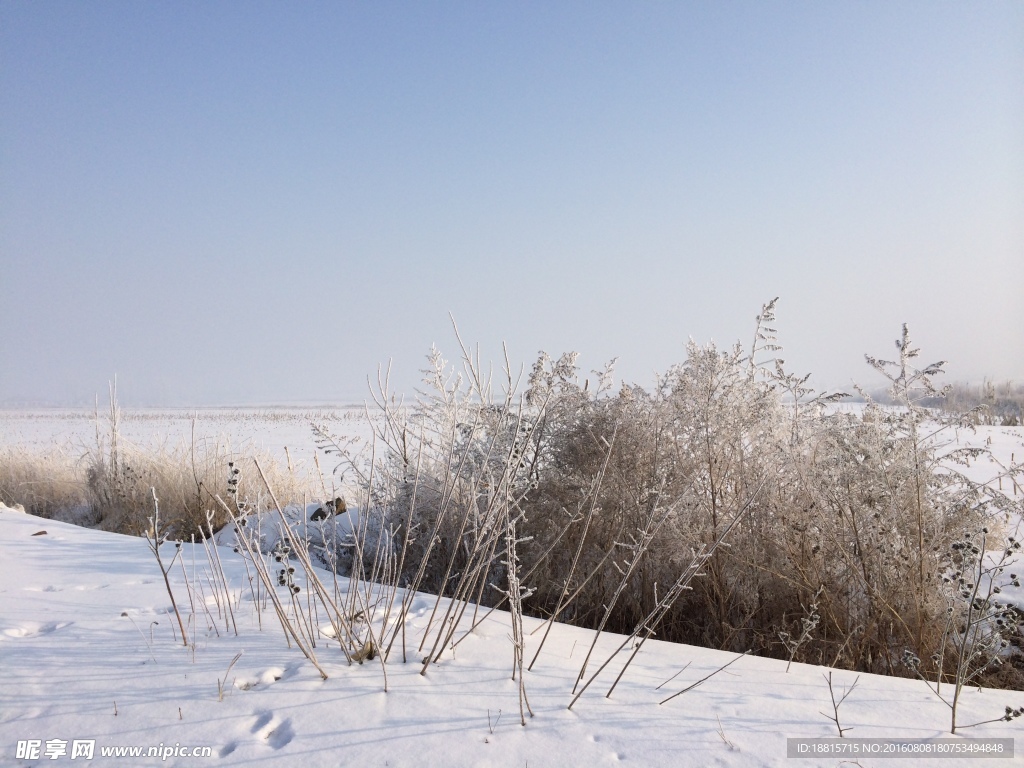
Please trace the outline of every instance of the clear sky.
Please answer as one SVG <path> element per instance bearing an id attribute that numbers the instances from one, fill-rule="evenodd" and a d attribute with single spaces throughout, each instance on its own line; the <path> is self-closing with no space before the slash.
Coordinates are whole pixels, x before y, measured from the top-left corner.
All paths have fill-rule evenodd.
<path id="1" fill-rule="evenodd" d="M 431 343 L 455 357 L 449 312 L 487 357 L 498 358 L 504 341 L 514 361 L 530 365 L 537 351 L 579 351 L 587 371 L 616 356 L 620 377 L 644 385 L 684 355 L 685 340 L 749 343 L 761 303 L 780 295 L 778 327 L 790 366 L 825 387 L 874 382 L 862 354 L 888 356 L 905 321 L 929 362 L 947 358 L 953 379 L 1024 379 L 1024 3 L 1018 2 L 372 2 L 0 2 L 0 400 L 89 401 L 115 373 L 128 404 L 205 404 L 362 399 L 378 365 L 392 360 L 397 389 L 411 391 Z"/>

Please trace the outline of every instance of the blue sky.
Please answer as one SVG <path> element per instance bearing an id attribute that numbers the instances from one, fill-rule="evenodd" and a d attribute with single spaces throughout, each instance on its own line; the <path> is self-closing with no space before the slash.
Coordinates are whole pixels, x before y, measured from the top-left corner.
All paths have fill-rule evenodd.
<path id="1" fill-rule="evenodd" d="M 126 402 L 170 405 L 362 399 L 378 365 L 392 360 L 396 386 L 410 392 L 431 343 L 455 356 L 449 313 L 486 356 L 499 358 L 504 341 L 514 361 L 530 364 L 537 351 L 578 350 L 586 370 L 617 356 L 620 377 L 642 384 L 684 356 L 685 341 L 748 342 L 761 303 L 780 295 L 778 326 L 788 364 L 825 387 L 874 382 L 862 354 L 888 355 L 904 321 L 930 360 L 947 359 L 954 379 L 1024 379 L 1024 5 L 1018 2 L 680 3 L 330 3 L 0 2 L 0 400 L 89 401 L 116 372 Z"/>

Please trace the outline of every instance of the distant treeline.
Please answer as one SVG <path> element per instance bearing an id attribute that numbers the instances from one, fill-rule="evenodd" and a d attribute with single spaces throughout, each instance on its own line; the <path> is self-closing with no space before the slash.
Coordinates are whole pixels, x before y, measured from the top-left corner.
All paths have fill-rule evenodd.
<path id="1" fill-rule="evenodd" d="M 986 379 L 980 384 L 972 384 L 961 382 L 949 385 L 943 396 L 927 397 L 920 401 L 921 407 L 936 408 L 946 413 L 967 414 L 969 419 L 979 425 L 1018 426 L 1024 424 L 1024 384 L 1007 381 L 998 384 Z M 891 404 L 888 394 L 883 392 L 872 392 L 872 397 L 876 402 Z"/>

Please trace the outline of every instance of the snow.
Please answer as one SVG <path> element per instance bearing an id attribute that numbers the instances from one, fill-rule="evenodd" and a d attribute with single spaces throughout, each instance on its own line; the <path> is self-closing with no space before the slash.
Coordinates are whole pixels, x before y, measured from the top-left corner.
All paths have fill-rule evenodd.
<path id="1" fill-rule="evenodd" d="M 273 406 L 264 408 L 246 407 L 190 409 L 184 408 L 132 408 L 121 411 L 118 428 L 121 442 L 150 450 L 190 447 L 194 438 L 197 444 L 221 445 L 242 453 L 269 453 L 283 463 L 290 459 L 297 469 L 311 468 L 316 447 L 312 430 L 312 424 L 324 426 L 330 431 L 365 440 L 371 436 L 371 425 L 364 406 L 326 406 L 315 408 Z M 85 408 L 0 409 L 0 447 L 17 447 L 33 453 L 63 450 L 74 454 L 96 449 L 97 439 L 109 440 L 109 413 L 101 406 L 99 410 Z"/>
<path id="2" fill-rule="evenodd" d="M 992 483 L 1011 496 L 1024 494 L 1024 490 L 1019 485 L 1015 488 L 1011 480 L 1005 478 L 1001 483 L 995 479 L 1012 464 L 1019 464 L 1024 461 L 1024 427 L 983 426 L 970 429 L 960 429 L 951 434 L 944 435 L 944 439 L 949 441 L 950 449 L 969 447 L 985 449 L 988 453 L 971 462 L 969 468 L 959 467 L 960 471 L 976 482 L 983 483 Z"/>
<path id="3" fill-rule="evenodd" d="M 387 665 L 387 693 L 379 661 L 348 666 L 338 646 L 321 637 L 316 653 L 329 676 L 325 681 L 295 647 L 289 648 L 272 612 L 263 612 L 261 630 L 244 565 L 225 530 L 220 554 L 236 601 L 237 636 L 220 621 L 212 629 L 202 609 L 193 617 L 183 574 L 176 564 L 170 582 L 185 621 L 199 624 L 198 643 L 186 649 L 176 637 L 176 620 L 158 567 L 144 540 L 45 520 L 0 506 L 0 766 L 59 764 L 71 757 L 18 759 L 17 742 L 36 740 L 96 740 L 95 765 L 129 765 L 470 766 L 744 766 L 841 765 L 845 758 L 787 759 L 787 739 L 836 737 L 825 669 L 746 656 L 694 689 L 662 705 L 660 701 L 737 659 L 733 653 L 648 641 L 610 699 L 604 696 L 623 663 L 617 659 L 570 711 L 573 685 L 593 633 L 557 623 L 525 684 L 535 716 L 520 726 L 508 613 L 496 612 L 423 676 L 416 649 L 436 598 L 417 595 L 408 628 L 408 664 L 396 652 Z M 302 468 L 313 460 L 312 420 L 348 435 L 370 436 L 361 410 L 150 410 L 127 414 L 120 425 L 123 438 L 140 445 L 180 445 L 191 439 L 193 417 L 197 436 L 265 450 Z M 949 710 L 921 681 L 863 674 L 839 711 L 848 738 L 949 738 Z M 0 443 L 33 451 L 95 446 L 97 424 L 87 410 L 0 411 Z M 949 435 L 950 446 L 990 447 L 998 462 L 983 456 L 965 470 L 975 481 L 988 482 L 1010 461 L 1024 459 L 1024 428 L 980 427 Z M 1024 706 L 1024 692 L 972 689 L 961 700 L 960 724 L 998 718 L 1006 706 Z M 101 747 L 175 745 L 212 747 L 212 757 L 103 757 Z M 973 727 L 955 738 L 1015 738 L 1023 720 Z M 186 544 L 181 553 L 195 581 L 205 583 L 206 550 Z M 526 617 L 526 660 L 531 659 L 542 635 L 542 621 Z M 624 638 L 609 634 L 602 637 L 594 658 L 602 662 Z M 857 673 L 839 670 L 832 673 L 837 696 L 859 679 Z M 976 765 L 976 757 L 925 762 L 929 765 Z M 881 759 L 856 757 L 860 766 L 883 764 Z M 1005 594 L 1024 605 L 1024 589 Z M 218 612 L 207 588 L 207 607 L 213 617 Z M 1023 756 L 992 763 L 1024 765 Z M 161 550 L 169 560 L 173 544 Z"/>
<path id="4" fill-rule="evenodd" d="M 392 654 L 386 694 L 379 661 L 348 666 L 338 647 L 321 638 L 317 653 L 329 676 L 325 681 L 295 648 L 288 649 L 279 625 L 265 612 L 261 632 L 240 557 L 225 547 L 220 552 L 237 601 L 238 637 L 223 625 L 209 630 L 203 613 L 196 646 L 185 648 L 173 633 L 176 622 L 159 569 L 144 540 L 67 525 L 0 508 L 0 766 L 59 764 L 71 758 L 17 760 L 17 742 L 31 740 L 96 740 L 95 765 L 130 765 L 464 766 L 746 766 L 841 765 L 843 758 L 793 760 L 787 757 L 787 737 L 835 737 L 835 725 L 820 713 L 832 710 L 823 668 L 759 658 L 745 656 L 695 689 L 660 706 L 659 702 L 736 658 L 733 653 L 648 641 L 610 700 L 603 696 L 622 663 L 615 661 L 570 711 L 572 685 L 592 634 L 587 630 L 556 624 L 526 684 L 535 716 L 520 726 L 508 615 L 498 611 L 422 677 L 414 650 L 435 598 L 417 595 L 409 627 L 409 664 Z M 949 710 L 919 681 L 863 674 L 839 713 L 848 738 L 948 738 Z M 1024 693 L 973 689 L 962 700 L 961 723 L 998 718 L 1006 705 L 1024 705 Z M 103 758 L 103 746 L 211 746 L 212 757 Z M 1016 737 L 1019 721 L 970 728 L 965 738 Z M 177 565 L 170 582 L 187 622 L 190 613 L 184 578 Z M 207 557 L 201 547 L 183 546 L 184 563 L 201 573 Z M 541 621 L 525 618 L 528 660 L 539 642 Z M 835 671 L 837 695 L 859 678 L 855 672 Z M 596 658 L 604 658 L 623 638 L 602 636 Z M 937 765 L 976 765 L 976 757 L 926 762 Z M 1019 757 L 994 760 L 993 765 L 1024 764 Z M 860 757 L 856 763 L 866 767 L 883 761 Z M 218 694 L 218 681 L 226 681 L 223 701 Z"/>
<path id="5" fill-rule="evenodd" d="M 365 443 L 372 439 L 372 425 L 363 406 L 327 406 L 312 408 L 274 406 L 263 408 L 135 408 L 122 412 L 119 426 L 120 440 L 145 449 L 172 448 L 190 445 L 194 435 L 197 442 L 228 445 L 236 453 L 267 452 L 283 463 L 290 459 L 297 472 L 311 469 L 316 448 L 312 425 L 324 426 L 333 433 Z M 0 447 L 16 447 L 35 453 L 51 452 L 55 449 L 77 453 L 95 450 L 98 431 L 101 439 L 106 439 L 109 426 L 106 412 L 85 408 L 50 408 L 46 409 L 0 409 Z M 973 429 L 942 429 L 935 438 L 939 444 L 947 444 L 949 449 L 967 447 L 988 449 L 992 455 L 980 457 L 967 468 L 957 468 L 977 482 L 989 482 L 1011 463 L 1024 461 L 1024 427 L 979 426 Z M 865 406 L 860 403 L 841 403 L 830 406 L 832 412 L 860 413 Z M 1004 490 L 1013 493 L 1009 481 L 1004 481 Z"/>

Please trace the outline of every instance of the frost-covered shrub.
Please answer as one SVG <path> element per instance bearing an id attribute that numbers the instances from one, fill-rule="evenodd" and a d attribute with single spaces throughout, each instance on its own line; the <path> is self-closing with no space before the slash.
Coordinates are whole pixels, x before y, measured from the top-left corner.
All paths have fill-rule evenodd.
<path id="1" fill-rule="evenodd" d="M 1021 513 L 1020 504 L 954 471 L 978 451 L 950 451 L 940 432 L 959 422 L 940 418 L 922 403 L 943 394 L 932 383 L 942 364 L 913 369 L 917 353 L 904 331 L 895 361 L 868 360 L 890 379 L 892 408 L 869 401 L 862 413 L 837 413 L 829 404 L 840 396 L 817 393 L 778 358 L 773 302 L 762 309 L 751 348 L 687 345 L 685 362 L 669 369 L 652 389 L 613 384 L 611 367 L 582 382 L 573 353 L 554 358 L 541 353 L 520 396 L 507 373 L 497 395 L 472 356 L 460 375 L 432 352 L 425 388 L 412 406 L 397 404 L 383 388 L 379 403 L 383 416 L 370 462 L 345 453 L 344 471 L 362 487 L 376 543 L 362 547 L 363 573 L 394 571 L 397 583 L 493 605 L 505 595 L 504 521 L 515 518 L 527 614 L 628 633 L 653 610 L 694 556 L 730 532 L 706 562 L 702 574 L 659 620 L 657 637 L 879 672 L 905 674 L 900 658 L 906 647 L 927 660 L 940 649 L 945 602 L 940 585 L 949 544 L 996 513 Z M 779 640 L 797 631 L 810 603 L 816 604 L 817 624 L 795 651 Z"/>
<path id="2" fill-rule="evenodd" d="M 535 462 L 534 428 L 545 406 L 527 406 L 507 375 L 497 395 L 489 377 L 485 378 L 467 355 L 463 372 L 454 373 L 436 350 L 431 354 L 424 387 L 412 407 L 394 403 L 384 389 L 379 400 L 381 411 L 373 443 L 358 454 L 323 430 L 318 431 L 321 448 L 340 459 L 338 471 L 341 482 L 359 486 L 362 527 L 356 531 L 356 566 L 365 577 L 394 573 L 398 583 L 441 594 L 485 600 L 492 596 L 488 586 L 504 576 L 502 529 L 510 514 L 519 515 Z"/>

